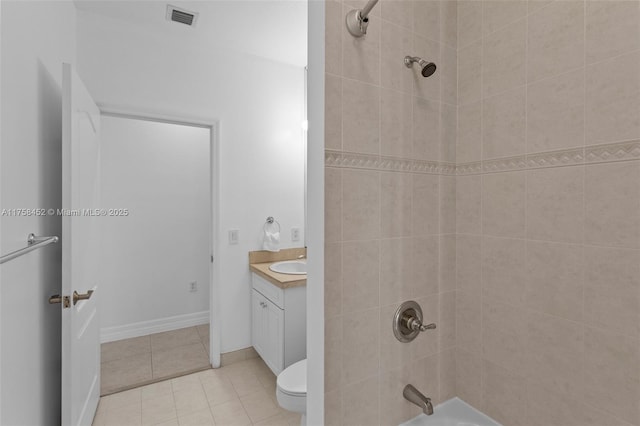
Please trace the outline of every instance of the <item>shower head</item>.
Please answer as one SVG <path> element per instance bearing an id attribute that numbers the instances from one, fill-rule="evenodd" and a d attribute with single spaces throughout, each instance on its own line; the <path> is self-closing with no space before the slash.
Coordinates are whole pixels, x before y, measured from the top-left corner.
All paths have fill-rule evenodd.
<path id="1" fill-rule="evenodd" d="M 417 57 L 405 56 L 404 61 L 406 67 L 411 68 L 413 63 L 417 62 L 421 68 L 421 73 L 423 77 L 428 77 L 434 74 L 437 68 L 435 63 L 429 62 L 421 58 Z"/>

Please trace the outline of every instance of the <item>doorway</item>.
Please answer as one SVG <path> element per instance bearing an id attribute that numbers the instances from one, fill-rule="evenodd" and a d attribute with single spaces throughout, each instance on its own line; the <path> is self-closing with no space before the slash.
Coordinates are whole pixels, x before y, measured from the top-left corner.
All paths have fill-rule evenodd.
<path id="1" fill-rule="evenodd" d="M 101 182 L 102 206 L 116 214 L 103 218 L 100 253 L 103 285 L 100 303 L 101 367 L 101 395 L 108 394 L 209 368 L 212 364 L 210 330 L 210 299 L 213 267 L 213 181 L 214 125 L 195 124 L 185 121 L 103 111 L 102 125 Z"/>

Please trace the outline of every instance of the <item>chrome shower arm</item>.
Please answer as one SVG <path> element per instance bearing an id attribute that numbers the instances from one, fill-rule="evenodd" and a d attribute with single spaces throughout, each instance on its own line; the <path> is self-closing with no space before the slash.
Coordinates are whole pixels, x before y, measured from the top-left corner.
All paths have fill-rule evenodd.
<path id="1" fill-rule="evenodd" d="M 360 12 L 360 17 L 364 20 L 366 19 L 373 8 L 378 2 L 380 0 L 369 0 L 369 1 L 365 6 Z"/>

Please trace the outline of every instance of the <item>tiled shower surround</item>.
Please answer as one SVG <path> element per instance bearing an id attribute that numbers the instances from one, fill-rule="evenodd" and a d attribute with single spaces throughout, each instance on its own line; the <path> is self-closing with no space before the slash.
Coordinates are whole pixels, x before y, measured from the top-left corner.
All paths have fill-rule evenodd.
<path id="1" fill-rule="evenodd" d="M 382 0 L 374 9 L 367 37 L 355 40 L 344 28 L 344 14 L 365 2 L 326 2 L 326 157 L 325 420 L 328 425 L 393 425 L 419 414 L 418 409 L 402 399 L 402 386 L 411 382 L 436 403 L 457 395 L 505 425 L 576 426 L 640 425 L 640 1 L 426 1 Z M 391 331 L 391 318 L 401 300 L 415 299 L 438 328 L 407 345 L 396 342 Z M 401 63 L 406 54 L 421 56 L 439 65 L 436 74 L 427 80 Z"/>
<path id="2" fill-rule="evenodd" d="M 365 3 L 327 2 L 325 122 L 326 172 L 325 299 L 325 425 L 364 425 L 397 424 L 420 412 L 403 400 L 402 391 L 405 384 L 410 382 L 436 402 L 455 396 L 455 302 L 455 158 L 456 136 L 456 2 L 402 2 L 394 0 L 382 0 L 374 9 L 367 36 L 357 40 L 346 32 L 344 20 L 348 10 Z M 427 322 L 437 322 L 437 329 L 424 333 L 409 345 L 398 342 L 392 333 L 392 318 L 399 304 L 406 300 L 416 300 L 422 307 Z M 402 61 L 405 55 L 420 56 L 437 64 L 438 72 L 428 79 L 421 77 L 419 67 L 407 69 Z"/>

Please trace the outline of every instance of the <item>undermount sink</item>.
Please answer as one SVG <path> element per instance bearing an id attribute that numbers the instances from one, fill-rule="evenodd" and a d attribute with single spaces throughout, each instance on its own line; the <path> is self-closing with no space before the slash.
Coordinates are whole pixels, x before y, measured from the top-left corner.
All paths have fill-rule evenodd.
<path id="1" fill-rule="evenodd" d="M 274 272 L 285 274 L 298 275 L 303 275 L 307 273 L 307 265 L 306 260 L 292 260 L 286 261 L 277 262 L 269 266 L 269 269 Z"/>

